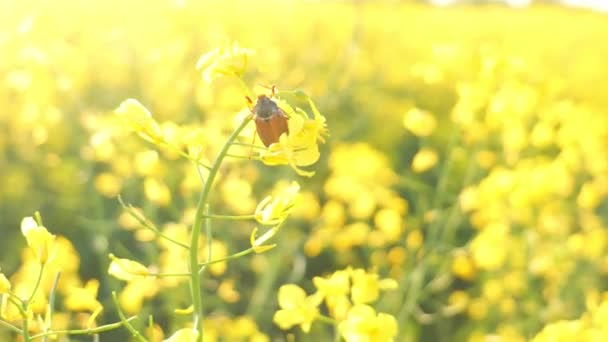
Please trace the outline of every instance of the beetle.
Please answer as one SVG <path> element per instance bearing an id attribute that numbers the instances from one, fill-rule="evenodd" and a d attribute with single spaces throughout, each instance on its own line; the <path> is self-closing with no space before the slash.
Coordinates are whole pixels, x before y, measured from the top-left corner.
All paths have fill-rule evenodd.
<path id="1" fill-rule="evenodd" d="M 252 109 L 252 113 L 256 128 L 257 133 L 265 146 L 267 147 L 274 143 L 278 142 L 281 135 L 289 132 L 288 125 L 289 116 L 279 107 L 275 101 L 271 99 L 275 92 L 275 88 L 273 85 L 271 97 L 269 97 L 263 94 L 258 96 L 257 100 Z"/>

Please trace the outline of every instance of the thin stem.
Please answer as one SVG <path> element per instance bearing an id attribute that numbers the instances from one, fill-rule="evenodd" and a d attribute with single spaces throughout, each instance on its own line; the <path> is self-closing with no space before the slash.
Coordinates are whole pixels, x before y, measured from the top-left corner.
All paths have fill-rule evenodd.
<path id="1" fill-rule="evenodd" d="M 198 242 L 201 229 L 203 224 L 207 225 L 203 216 L 208 207 L 208 202 L 214 180 L 219 170 L 221 164 L 231 144 L 250 121 L 251 117 L 249 116 L 234 130 L 220 151 L 210 170 L 206 180 L 197 205 L 195 220 L 192 231 L 190 246 L 190 258 L 189 263 L 191 275 L 190 282 L 194 310 L 193 314 L 193 318 L 196 323 L 196 327 L 199 332 L 199 341 L 202 341 L 202 323 L 203 311 L 201 293 L 201 284 L 200 273 L 195 271 L 199 269 L 198 262 Z"/>
<path id="2" fill-rule="evenodd" d="M 265 147 L 253 144 L 248 143 L 234 142 L 233 141 L 232 145 L 237 146 L 242 146 L 247 147 L 254 148 L 262 150 L 264 150 L 267 148 Z"/>
<path id="3" fill-rule="evenodd" d="M 137 212 L 131 205 L 127 205 L 123 200 L 121 196 L 118 196 L 118 200 L 121 205 L 128 213 L 132 217 L 140 223 L 141 225 L 157 234 L 158 236 L 167 240 L 183 248 L 187 249 L 191 248 L 189 246 L 170 237 L 166 235 L 159 230 L 155 227 L 147 222 L 145 218 L 141 217 Z"/>
<path id="4" fill-rule="evenodd" d="M 255 95 L 246 84 L 242 78 L 238 73 L 234 73 L 233 71 L 232 76 L 234 76 L 239 82 L 239 84 L 243 90 L 246 94 L 248 96 L 252 98 L 254 98 L 254 94 Z M 247 62 L 246 58 L 245 61 L 244 66 L 246 69 Z"/>
<path id="5" fill-rule="evenodd" d="M 148 276 L 160 278 L 179 277 L 190 277 L 191 275 L 191 273 L 190 272 L 186 273 L 152 273 Z"/>
<path id="6" fill-rule="evenodd" d="M 165 146 L 181 155 L 183 157 L 204 168 L 208 170 L 210 170 L 210 166 L 207 165 L 200 162 L 201 161 L 194 158 L 193 158 L 187 153 L 183 151 L 177 147 L 173 145 L 172 145 L 165 141 L 161 141 L 161 143 Z"/>
<path id="7" fill-rule="evenodd" d="M 103 332 L 109 331 L 120 327 L 124 325 L 124 322 L 119 322 L 108 324 L 93 328 L 87 329 L 58 330 L 50 331 L 34 335 L 31 338 L 32 340 L 38 338 L 57 334 L 66 335 L 74 335 L 93 334 L 97 334 Z M 126 322 L 130 322 L 136 318 L 136 316 L 126 318 Z"/>
<path id="8" fill-rule="evenodd" d="M 0 319 L 0 325 L 1 325 L 18 334 L 23 334 L 23 331 L 17 327 L 11 324 L 10 323 Z"/>
<path id="9" fill-rule="evenodd" d="M 121 325 L 124 325 L 126 329 L 130 331 L 132 336 L 133 337 L 135 338 L 139 341 L 143 342 L 147 342 L 147 340 L 131 325 L 122 311 L 119 304 L 116 293 L 114 290 L 112 293 L 112 298 L 114 303 L 116 307 L 117 312 L 121 321 Z"/>
<path id="10" fill-rule="evenodd" d="M 203 217 L 205 218 L 212 219 L 233 220 L 250 220 L 255 219 L 255 215 L 254 214 L 248 215 L 222 215 L 208 214 L 204 214 Z"/>
<path id="11" fill-rule="evenodd" d="M 52 317 L 54 310 L 54 306 L 56 295 L 56 291 L 58 283 L 61 274 L 61 270 L 57 272 L 53 282 L 49 297 L 49 310 L 47 314 L 48 320 L 48 322 L 44 322 L 49 324 L 47 328 L 45 324 L 45 331 L 51 327 Z M 43 342 L 46 342 L 47 340 L 46 336 L 43 338 Z"/>
<path id="12" fill-rule="evenodd" d="M 245 156 L 233 154 L 227 153 L 226 156 L 233 158 L 241 159 L 254 160 L 259 160 L 260 158 L 256 156 Z"/>
<path id="13" fill-rule="evenodd" d="M 29 330 L 29 318 L 26 316 L 24 316 L 23 323 L 23 327 L 22 334 L 25 342 L 29 342 L 30 341 Z"/>
<path id="14" fill-rule="evenodd" d="M 41 282 L 41 280 L 45 264 L 41 264 L 40 266 L 40 270 L 38 276 L 34 289 L 31 294 L 28 300 L 27 299 L 28 306 L 34 297 L 37 291 Z"/>
<path id="15" fill-rule="evenodd" d="M 199 266 L 199 273 L 203 272 L 206 266 L 213 264 L 230 260 L 239 258 L 252 253 L 255 251 L 252 247 L 248 249 L 240 252 L 223 258 L 208 261 L 208 262 L 201 263 L 197 266 Z"/>

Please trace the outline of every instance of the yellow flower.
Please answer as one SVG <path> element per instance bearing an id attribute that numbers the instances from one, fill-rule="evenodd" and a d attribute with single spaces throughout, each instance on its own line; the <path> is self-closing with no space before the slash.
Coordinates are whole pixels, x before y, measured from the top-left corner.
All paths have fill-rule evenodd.
<path id="1" fill-rule="evenodd" d="M 44 264 L 50 261 L 55 256 L 57 249 L 55 242 L 55 235 L 49 233 L 45 227 L 41 226 L 31 217 L 25 217 L 21 222 L 21 230 L 27 241 L 28 245 L 34 253 L 40 264 Z"/>
<path id="2" fill-rule="evenodd" d="M 198 339 L 199 333 L 197 329 L 188 328 L 184 328 L 179 330 L 178 330 L 171 336 L 167 339 L 163 341 L 165 342 L 196 342 Z"/>
<path id="3" fill-rule="evenodd" d="M 64 302 L 67 309 L 71 311 L 85 311 L 94 312 L 101 309 L 102 305 L 96 298 L 98 293 L 99 285 L 99 281 L 95 279 L 90 279 L 84 287 L 72 287 L 68 292 Z"/>
<path id="4" fill-rule="evenodd" d="M 352 306 L 348 298 L 348 294 L 350 293 L 350 278 L 349 269 L 337 271 L 327 278 L 319 277 L 313 277 L 313 283 L 317 289 L 324 297 L 331 316 L 337 320 L 344 319 L 351 306 Z"/>
<path id="5" fill-rule="evenodd" d="M 171 192 L 168 186 L 163 182 L 151 177 L 147 177 L 144 181 L 144 193 L 147 199 L 148 199 L 153 203 L 159 206 L 166 207 L 171 201 Z"/>
<path id="6" fill-rule="evenodd" d="M 267 231 L 259 237 L 256 237 L 258 230 L 256 226 L 250 236 L 250 242 L 254 251 L 259 254 L 274 248 L 277 244 L 265 245 L 263 244 L 272 238 L 277 233 L 281 226 L 282 225 L 277 225 Z"/>
<path id="7" fill-rule="evenodd" d="M 351 296 L 353 303 L 358 304 L 369 303 L 378 299 L 380 289 L 394 289 L 398 287 L 397 282 L 392 279 L 384 279 L 380 280 L 378 274 L 372 273 L 367 273 L 362 269 L 356 269 L 351 271 L 352 285 L 351 292 Z"/>
<path id="8" fill-rule="evenodd" d="M 281 329 L 286 330 L 298 324 L 304 332 L 309 332 L 313 321 L 318 317 L 319 313 L 318 307 L 324 297 L 316 294 L 307 297 L 304 290 L 294 284 L 288 284 L 280 287 L 278 297 L 279 306 L 282 308 L 276 312 L 273 318 L 273 322 L 278 325 Z"/>
<path id="9" fill-rule="evenodd" d="M 435 129 L 437 125 L 437 121 L 433 115 L 429 112 L 416 108 L 411 108 L 405 115 L 403 121 L 404 126 L 408 129 L 415 135 L 421 137 L 425 137 L 431 135 Z"/>
<path id="10" fill-rule="evenodd" d="M 0 294 L 4 294 L 9 292 L 11 288 L 11 285 L 9 281 L 3 273 L 0 273 Z"/>
<path id="11" fill-rule="evenodd" d="M 261 201 L 258 205 L 255 212 L 255 218 L 260 224 L 267 225 L 277 225 L 284 221 L 292 210 L 294 206 L 296 197 L 300 188 L 296 182 L 293 182 L 290 186 L 285 189 L 282 194 L 274 198 L 270 196 L 268 196 Z"/>
<path id="12" fill-rule="evenodd" d="M 160 285 L 157 279 L 147 277 L 149 278 L 138 278 L 128 282 L 119 295 L 119 302 L 124 311 L 130 314 L 136 314 L 141 311 L 145 300 L 153 297 L 159 292 Z"/>
<path id="13" fill-rule="evenodd" d="M 136 133 L 146 140 L 155 143 L 161 143 L 164 139 L 164 133 L 161 127 L 153 118 L 149 110 L 144 107 L 141 103 L 134 99 L 127 99 L 121 103 L 119 107 L 115 110 L 115 114 L 119 117 L 128 128 Z"/>
<path id="14" fill-rule="evenodd" d="M 288 122 L 289 133 L 281 135 L 278 142 L 272 144 L 265 150 L 260 153 L 260 160 L 267 165 L 290 165 L 299 175 L 303 176 L 312 177 L 315 173 L 303 170 L 299 166 L 308 166 L 317 162 L 320 156 L 318 142 L 324 143 L 324 138 L 327 134 L 326 119 L 318 111 L 312 102 L 313 101 L 309 101 L 314 114 L 314 119 L 309 119 L 304 111 L 298 108 L 294 109 L 284 102 L 280 100 L 279 105 L 290 118 Z"/>
<path id="15" fill-rule="evenodd" d="M 216 48 L 202 56 L 198 61 L 196 67 L 197 70 L 202 72 L 202 76 L 205 82 L 210 83 L 215 79 L 225 75 L 232 76 L 240 76 L 246 71 L 249 56 L 254 52 L 250 49 L 240 47 L 235 41 L 232 45 L 228 43 L 223 46 Z"/>
<path id="16" fill-rule="evenodd" d="M 436 165 L 438 161 L 438 155 L 436 151 L 432 149 L 424 148 L 416 153 L 412 162 L 412 169 L 414 172 L 421 173 L 426 171 L 430 169 Z"/>
<path id="17" fill-rule="evenodd" d="M 346 342 L 358 342 L 362 341 L 375 342 L 384 342 L 392 341 L 397 332 L 397 323 L 395 318 L 391 315 L 383 313 L 376 314 L 375 310 L 368 305 L 360 304 L 352 307 L 348 312 L 347 319 L 339 324 L 338 327 L 340 333 Z"/>
<path id="18" fill-rule="evenodd" d="M 65 299 L 65 305 L 68 310 L 73 311 L 85 311 L 92 312 L 86 326 L 91 327 L 96 318 L 101 312 L 103 308 L 102 304 L 96 299 L 99 287 L 99 281 L 95 279 L 91 279 L 86 284 L 84 288 L 78 287 L 73 287 L 67 292 L 67 296 Z"/>
<path id="19" fill-rule="evenodd" d="M 149 270 L 145 266 L 138 262 L 127 259 L 121 258 L 117 258 L 112 254 L 108 255 L 112 261 L 107 272 L 111 275 L 117 278 L 122 280 L 129 281 L 136 279 L 140 279 L 149 275 Z"/>

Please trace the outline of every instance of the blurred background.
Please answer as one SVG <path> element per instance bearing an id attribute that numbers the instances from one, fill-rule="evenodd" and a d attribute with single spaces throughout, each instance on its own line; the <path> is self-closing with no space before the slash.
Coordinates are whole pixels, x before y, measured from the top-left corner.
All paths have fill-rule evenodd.
<path id="1" fill-rule="evenodd" d="M 298 341 L 331 339 L 332 331 L 318 323 L 307 336 L 295 328 L 285 333 L 272 323 L 278 286 L 292 282 L 312 291 L 311 278 L 351 266 L 372 269 L 399 282 L 400 288 L 384 295 L 375 307 L 396 317 L 400 328 L 399 341 L 523 341 L 571 327 L 562 322 L 575 322 L 578 331 L 601 339 L 608 330 L 596 312 L 606 297 L 608 262 L 608 27 L 608 2 L 599 0 L 534 1 L 530 0 L 332 1 L 17 1 L 0 0 L 0 266 L 13 283 L 22 280 L 27 259 L 19 226 L 21 219 L 38 210 L 51 233 L 67 237 L 61 248 L 69 251 L 62 278 L 66 290 L 98 278 L 100 285 L 98 297 L 105 308 L 99 323 L 117 320 L 109 295 L 112 290 L 122 293 L 121 303 L 129 314 L 152 315 L 166 333 L 188 320 L 173 313 L 174 308 L 188 306 L 188 282 L 166 281 L 129 286 L 107 276 L 108 252 L 166 270 L 185 268 L 185 255 L 177 254 L 124 215 L 116 197 L 120 195 L 164 230 L 186 235 L 201 185 L 194 168 L 171 151 L 161 150 L 118 127 L 111 112 L 126 98 L 138 98 L 167 129 L 185 129 L 201 138 L 209 158 L 215 155 L 234 126 L 235 114 L 246 106 L 238 84 L 226 78 L 207 85 L 194 68 L 200 55 L 229 40 L 254 50 L 246 82 L 307 91 L 327 118 L 330 135 L 312 179 L 298 177 L 288 167 L 271 168 L 255 162 L 232 161 L 226 166 L 212 196 L 215 209 L 224 214 L 249 214 L 271 190 L 296 179 L 304 191 L 295 212 L 277 238 L 278 247 L 270 252 L 216 266 L 205 281 L 208 317 L 224 329 L 244 316 L 274 341 L 285 341 L 288 332 Z M 247 249 L 253 224 L 219 223 L 215 226 L 214 250 L 219 256 Z M 82 317 L 62 309 L 66 326 L 77 326 Z M 102 335 L 101 342 L 128 338 L 123 330 Z M 224 336 L 218 327 L 218 338 L 228 341 L 250 341 L 249 337 Z M 0 328 L 1 338 L 11 336 Z"/>

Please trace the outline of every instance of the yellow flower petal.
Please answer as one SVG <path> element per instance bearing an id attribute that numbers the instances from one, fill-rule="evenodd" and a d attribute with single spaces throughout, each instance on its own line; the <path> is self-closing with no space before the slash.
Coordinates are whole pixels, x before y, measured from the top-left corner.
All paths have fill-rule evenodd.
<path id="1" fill-rule="evenodd" d="M 112 254 L 108 255 L 112 261 L 107 272 L 111 275 L 119 279 L 127 281 L 144 278 L 150 274 L 148 269 L 140 263 L 127 259 L 121 258 L 117 258 Z"/>

